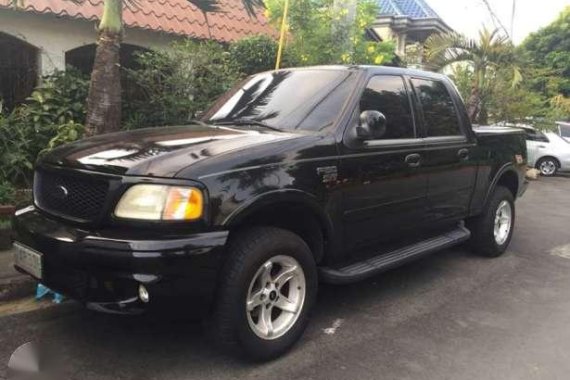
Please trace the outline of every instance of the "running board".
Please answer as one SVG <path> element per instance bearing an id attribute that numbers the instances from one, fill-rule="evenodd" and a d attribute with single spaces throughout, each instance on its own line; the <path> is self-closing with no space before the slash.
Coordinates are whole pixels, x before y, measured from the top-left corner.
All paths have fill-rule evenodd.
<path id="1" fill-rule="evenodd" d="M 369 277 L 434 252 L 456 245 L 469 239 L 471 232 L 461 224 L 458 227 L 448 232 L 402 248 L 389 252 L 383 253 L 377 256 L 340 268 L 320 267 L 320 277 L 325 283 L 342 284 L 355 282 Z"/>

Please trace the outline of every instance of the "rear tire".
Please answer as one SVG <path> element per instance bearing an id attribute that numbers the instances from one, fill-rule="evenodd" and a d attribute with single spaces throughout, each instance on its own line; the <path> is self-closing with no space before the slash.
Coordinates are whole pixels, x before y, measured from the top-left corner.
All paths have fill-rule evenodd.
<path id="1" fill-rule="evenodd" d="M 228 257 L 223 269 L 214 312 L 213 329 L 217 339 L 223 346 L 236 348 L 250 359 L 261 361 L 273 359 L 288 351 L 302 335 L 308 323 L 309 313 L 314 303 L 317 292 L 317 271 L 313 255 L 304 240 L 290 231 L 272 227 L 255 227 L 236 234 L 232 238 L 229 244 Z"/>
<path id="2" fill-rule="evenodd" d="M 471 233 L 470 244 L 472 249 L 476 254 L 487 257 L 497 257 L 503 254 L 506 250 L 512 237 L 515 219 L 515 208 L 513 195 L 508 188 L 501 186 L 497 186 L 481 215 L 472 218 L 466 221 L 467 226 Z"/>
<path id="3" fill-rule="evenodd" d="M 558 170 L 559 170 L 559 164 L 557 160 L 551 157 L 544 157 L 539 160 L 536 165 L 536 168 L 540 171 L 541 175 L 548 177 L 551 177 L 556 175 Z"/>

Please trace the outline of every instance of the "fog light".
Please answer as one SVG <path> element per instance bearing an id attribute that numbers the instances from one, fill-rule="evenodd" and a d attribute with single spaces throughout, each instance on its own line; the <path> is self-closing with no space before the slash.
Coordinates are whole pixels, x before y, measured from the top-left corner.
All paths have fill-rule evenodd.
<path id="1" fill-rule="evenodd" d="M 149 301 L 149 293 L 145 286 L 141 284 L 142 285 L 139 285 L 138 291 L 140 300 L 144 303 L 148 303 Z"/>

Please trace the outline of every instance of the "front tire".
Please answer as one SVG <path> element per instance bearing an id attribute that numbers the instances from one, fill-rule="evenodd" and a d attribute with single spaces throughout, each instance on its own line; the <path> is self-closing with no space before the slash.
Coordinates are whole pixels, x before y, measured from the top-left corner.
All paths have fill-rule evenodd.
<path id="1" fill-rule="evenodd" d="M 256 227 L 244 231 L 233 236 L 228 249 L 228 258 L 223 270 L 214 313 L 214 332 L 218 340 L 225 346 L 233 346 L 253 360 L 269 360 L 277 357 L 289 350 L 300 337 L 308 323 L 308 317 L 315 300 L 317 292 L 317 273 L 315 261 L 307 244 L 298 236 L 290 231 L 271 227 Z"/>
<path id="2" fill-rule="evenodd" d="M 513 194 L 508 188 L 501 186 L 497 186 L 482 214 L 476 217 L 467 220 L 467 226 L 471 233 L 471 237 L 470 241 L 472 250 L 479 255 L 487 257 L 497 257 L 503 254 L 506 250 L 512 237 L 515 219 L 515 207 Z"/>
<path id="3" fill-rule="evenodd" d="M 556 159 L 555 159 L 551 157 L 544 157 L 546 158 L 541 158 L 537 163 L 536 168 L 540 171 L 541 175 L 548 177 L 550 177 L 555 176 L 559 168 L 559 164 Z"/>

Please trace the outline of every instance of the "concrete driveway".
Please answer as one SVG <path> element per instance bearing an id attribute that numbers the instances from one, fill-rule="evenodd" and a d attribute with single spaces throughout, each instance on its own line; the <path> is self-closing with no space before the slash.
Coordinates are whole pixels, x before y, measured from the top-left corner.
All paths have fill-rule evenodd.
<path id="1" fill-rule="evenodd" d="M 163 320 L 93 314 L 73 305 L 0 318 L 0 378 L 5 374 L 5 366 L 13 350 L 27 341 L 46 341 L 56 344 L 59 356 L 65 359 L 77 379 L 216 379 L 454 379 L 570 379 L 570 177 L 541 178 L 532 183 L 526 195 L 518 202 L 516 230 L 509 252 L 499 259 L 478 258 L 461 248 L 446 251 L 361 283 L 345 287 L 322 286 L 315 314 L 303 339 L 289 355 L 270 363 L 254 365 L 220 353 L 208 340 L 199 324 L 181 320 Z"/>

